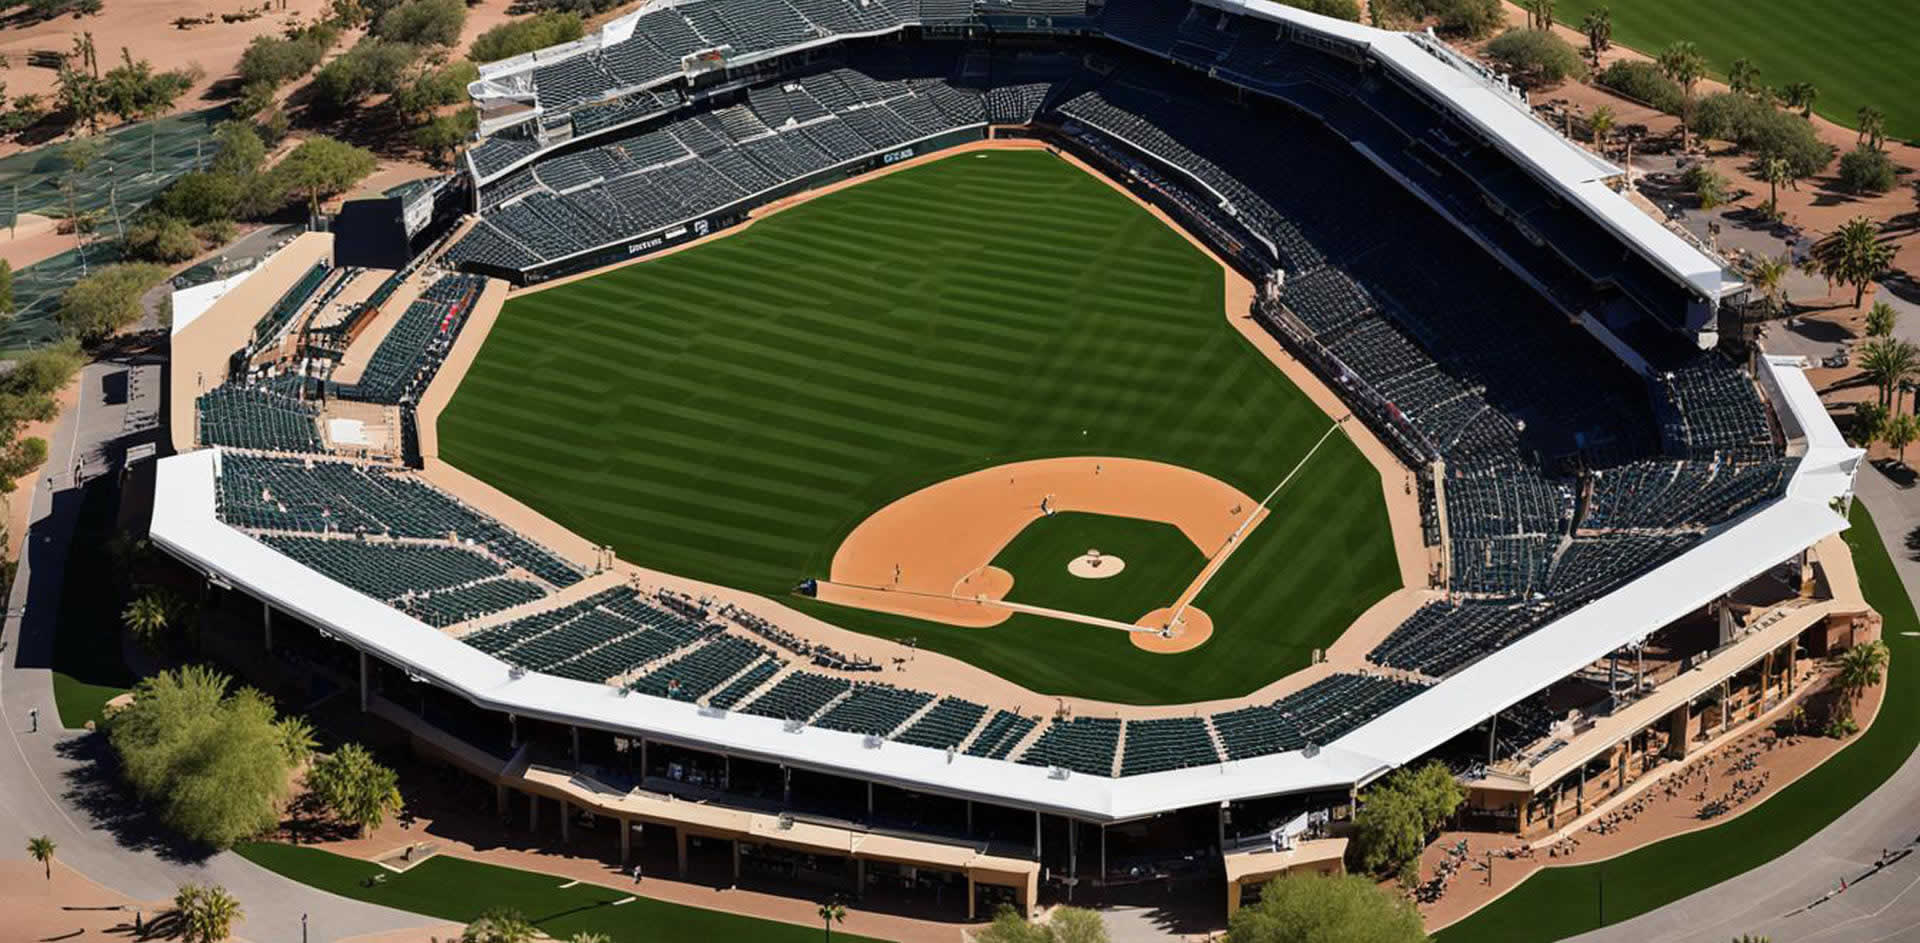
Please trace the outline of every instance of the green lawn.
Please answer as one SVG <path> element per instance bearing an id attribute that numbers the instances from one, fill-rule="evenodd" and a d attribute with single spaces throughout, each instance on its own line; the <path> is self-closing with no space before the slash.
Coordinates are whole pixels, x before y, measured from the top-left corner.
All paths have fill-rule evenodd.
<path id="1" fill-rule="evenodd" d="M 551 938 L 563 940 L 581 932 L 600 932 L 616 943 L 753 940 L 771 943 L 812 943 L 822 930 L 643 898 L 616 907 L 613 903 L 631 896 L 623 891 L 588 883 L 562 889 L 565 879 L 534 872 L 509 869 L 450 857 L 435 857 L 397 876 L 371 863 L 315 849 L 274 843 L 246 843 L 235 848 L 242 856 L 280 875 L 341 896 L 452 921 L 467 923 L 485 911 L 502 907 L 517 910 Z M 364 882 L 376 874 L 387 874 L 387 881 L 371 887 Z M 868 942 L 870 938 L 836 932 L 833 938 Z"/>
<path id="2" fill-rule="evenodd" d="M 1039 518 L 1020 532 L 994 559 L 993 564 L 1013 574 L 1015 581 L 1007 598 L 1013 601 L 1112 619 L 1129 623 L 1157 608 L 1170 605 L 1206 564 L 1206 557 L 1175 525 L 1132 518 L 1070 512 Z M 1070 574 L 1066 566 L 1092 548 L 1120 560 L 1124 568 L 1115 576 L 1092 580 Z"/>
<path id="3" fill-rule="evenodd" d="M 1860 106 L 1877 107 L 1886 114 L 1889 134 L 1902 138 L 1920 137 L 1920 72 L 1913 67 L 1917 50 L 1912 27 L 1913 7 L 1903 0 L 1872 0 L 1841 6 L 1777 0 L 1570 0 L 1556 11 L 1556 21 L 1576 27 L 1587 13 L 1600 6 L 1610 7 L 1615 42 L 1653 56 L 1677 39 L 1694 42 L 1717 75 L 1724 79 L 1730 61 L 1747 57 L 1761 69 L 1761 81 L 1774 88 L 1798 81 L 1812 81 L 1817 87 L 1816 111 L 1850 127 Z"/>
<path id="4" fill-rule="evenodd" d="M 1638 915 L 1728 879 L 1784 854 L 1853 806 L 1892 775 L 1920 743 L 1920 693 L 1905 672 L 1920 656 L 1920 639 L 1906 634 L 1920 631 L 1920 622 L 1863 503 L 1854 503 L 1848 539 L 1867 599 L 1885 617 L 1883 635 L 1890 649 L 1893 670 L 1878 717 L 1869 730 L 1827 762 L 1753 810 L 1720 826 L 1670 839 L 1610 861 L 1581 867 L 1544 869 L 1494 903 L 1437 935 L 1440 941 L 1553 941 Z"/>
<path id="5" fill-rule="evenodd" d="M 1219 267 L 1147 212 L 1048 153 L 1022 151 L 959 155 L 823 197 L 706 246 L 511 300 L 439 424 L 442 456 L 629 561 L 776 597 L 825 572 L 840 539 L 871 512 L 916 489 L 982 467 L 1049 456 L 1097 454 L 1167 461 L 1210 474 L 1250 494 L 1265 494 L 1318 440 L 1329 420 L 1226 322 Z M 1140 703 L 1171 703 L 1241 695 L 1297 667 L 1398 582 L 1378 475 L 1347 440 L 1325 446 L 1277 502 L 1298 509 L 1263 524 L 1201 599 L 1218 628 L 1208 645 L 1172 659 L 1135 650 L 1118 634 L 1023 617 L 984 631 L 802 603 L 809 611 L 858 631 L 916 640 L 1046 693 Z"/>

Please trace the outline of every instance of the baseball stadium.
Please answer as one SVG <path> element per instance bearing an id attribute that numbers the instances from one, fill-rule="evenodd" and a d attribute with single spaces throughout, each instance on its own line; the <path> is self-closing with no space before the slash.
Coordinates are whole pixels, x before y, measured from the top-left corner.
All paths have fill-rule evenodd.
<path id="1" fill-rule="evenodd" d="M 174 455 L 156 463 L 152 542 L 202 573 L 218 605 L 259 617 L 263 650 L 322 676 L 427 757 L 486 787 L 496 814 L 546 835 L 589 831 L 650 872 L 806 897 L 825 891 L 955 924 L 1099 890 L 1193 882 L 1231 914 L 1278 874 L 1343 871 L 1361 790 L 1397 770 L 1442 761 L 1467 793 L 1461 826 L 1533 839 L 1586 825 L 1693 758 L 1789 711 L 1819 682 L 1817 660 L 1878 636 L 1843 537 L 1857 463 L 1795 358 L 1724 354 L 1718 319 L 1747 289 L 1719 256 L 1630 203 L 1620 170 L 1535 118 L 1516 88 L 1425 34 L 1379 30 L 1257 0 L 655 0 L 574 42 L 483 66 L 469 90 L 481 127 L 457 174 L 347 210 L 248 271 L 176 294 L 170 371 Z"/>

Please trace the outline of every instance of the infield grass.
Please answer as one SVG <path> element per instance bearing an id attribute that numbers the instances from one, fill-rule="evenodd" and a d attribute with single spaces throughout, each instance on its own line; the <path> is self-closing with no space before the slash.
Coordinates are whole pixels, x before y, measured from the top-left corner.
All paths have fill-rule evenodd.
<path id="1" fill-rule="evenodd" d="M 775 597 L 826 571 L 839 542 L 862 518 L 906 493 L 979 468 L 1037 458 L 1094 454 L 1160 460 L 1210 474 L 1249 494 L 1265 494 L 1309 451 L 1330 420 L 1226 322 L 1219 266 L 1133 202 L 1046 152 L 963 153 L 827 195 L 700 247 L 511 299 L 439 423 L 442 456 L 630 562 Z M 914 639 L 1044 693 L 1132 703 L 1177 703 L 1242 695 L 1306 663 L 1399 581 L 1378 475 L 1348 440 L 1336 436 L 1311 461 L 1200 600 L 1217 624 L 1209 643 L 1175 657 L 1140 652 L 1118 632 L 1024 616 L 990 629 L 966 629 L 795 600 L 809 612 L 859 632 Z"/>
<path id="2" fill-rule="evenodd" d="M 1834 756 L 1757 807 L 1721 825 L 1671 838 L 1608 861 L 1577 867 L 1543 869 L 1499 899 L 1436 935 L 1442 943 L 1489 940 L 1548 941 L 1572 936 L 1639 915 L 1736 876 L 1788 852 L 1862 800 L 1891 776 L 1920 745 L 1920 692 L 1909 675 L 1920 655 L 1920 620 L 1864 503 L 1855 501 L 1846 535 L 1865 597 L 1884 618 L 1882 637 L 1890 651 L 1890 665 L 1880 711 L 1868 730 Z"/>
<path id="3" fill-rule="evenodd" d="M 1073 512 L 1063 512 L 1033 521 L 1002 549 L 992 563 L 1012 574 L 1015 581 L 1007 596 L 1008 600 L 1132 623 L 1152 610 L 1170 605 L 1203 569 L 1207 558 L 1176 526 L 1133 518 Z M 1092 548 L 1120 560 L 1123 569 L 1116 575 L 1094 580 L 1073 575 L 1066 567 Z"/>
<path id="4" fill-rule="evenodd" d="M 1909 0 L 1869 0 L 1841 5 L 1772 0 L 1571 0 L 1559 6 L 1555 20 L 1577 28 L 1583 16 L 1602 5 L 1610 8 L 1615 42 L 1654 57 L 1678 39 L 1694 42 L 1716 76 L 1724 79 L 1732 59 L 1746 57 L 1759 67 L 1761 81 L 1771 88 L 1808 80 L 1819 89 L 1814 110 L 1848 127 L 1855 126 L 1857 109 L 1866 105 L 1884 111 L 1890 136 L 1908 139 L 1920 137 L 1920 72 L 1913 68 L 1916 46 L 1911 26 L 1914 9 Z"/>

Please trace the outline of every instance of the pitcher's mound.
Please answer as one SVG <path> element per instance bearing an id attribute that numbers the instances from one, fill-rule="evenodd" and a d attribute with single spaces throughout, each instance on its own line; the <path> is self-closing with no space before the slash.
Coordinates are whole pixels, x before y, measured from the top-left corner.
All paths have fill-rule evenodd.
<path id="1" fill-rule="evenodd" d="M 1085 579 L 1106 579 L 1117 575 L 1125 569 L 1125 561 L 1119 557 L 1103 554 L 1096 549 L 1091 549 L 1068 563 L 1068 571 L 1071 575 Z"/>
<path id="2" fill-rule="evenodd" d="M 1198 647 L 1210 638 L 1213 632 L 1213 622 L 1209 615 L 1197 607 L 1189 605 L 1182 611 L 1180 622 L 1172 627 L 1170 632 L 1141 633 L 1137 632 L 1129 633 L 1130 639 L 1135 646 L 1147 651 L 1158 653 L 1180 653 Z M 1164 607 L 1155 610 L 1140 618 L 1135 624 L 1164 630 L 1173 612 L 1172 608 Z"/>

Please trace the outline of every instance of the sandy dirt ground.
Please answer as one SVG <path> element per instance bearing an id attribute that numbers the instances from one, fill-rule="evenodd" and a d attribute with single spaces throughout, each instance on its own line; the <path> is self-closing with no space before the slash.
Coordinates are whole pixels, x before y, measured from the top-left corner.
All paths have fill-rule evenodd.
<path id="1" fill-rule="evenodd" d="M 1541 868 L 1582 865 L 1609 859 L 1672 836 L 1718 825 L 1758 807 L 1851 742 L 1817 736 L 1778 738 L 1768 727 L 1787 712 L 1794 700 L 1740 726 L 1713 748 L 1701 750 L 1684 763 L 1670 762 L 1548 837 L 1524 843 L 1513 836 L 1481 832 L 1447 832 L 1427 847 L 1420 864 L 1421 881 L 1431 880 L 1460 840 L 1468 841 L 1466 861 L 1437 901 L 1420 905 L 1430 933 L 1465 917 L 1499 897 Z M 1863 729 L 1876 717 L 1885 687 L 1873 687 L 1854 708 Z M 1704 803 L 1726 799 L 1732 808 L 1717 817 L 1703 820 L 1698 813 Z M 1492 877 L 1484 868 L 1491 852 Z"/>
<path id="2" fill-rule="evenodd" d="M 0 860 L 0 939 L 19 941 L 112 938 L 136 939 L 133 929 L 137 916 L 143 924 L 171 907 L 171 901 L 143 901 L 129 898 L 94 882 L 60 862 L 57 849 L 50 880 L 41 864 L 30 860 Z"/>
<path id="3" fill-rule="evenodd" d="M 1038 460 L 998 466 L 939 482 L 894 501 L 856 525 L 837 549 L 820 596 L 825 601 L 962 625 L 994 625 L 1009 617 L 1010 609 L 992 604 L 1005 596 L 1014 579 L 988 565 L 1017 534 L 1052 509 L 1151 520 L 1176 526 L 1209 560 L 1229 549 L 1228 539 L 1265 513 L 1254 498 L 1210 476 L 1162 462 L 1097 456 Z"/>

